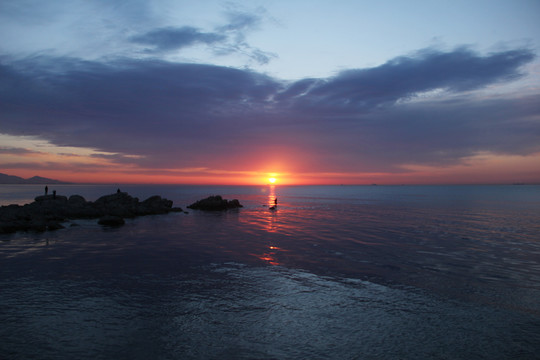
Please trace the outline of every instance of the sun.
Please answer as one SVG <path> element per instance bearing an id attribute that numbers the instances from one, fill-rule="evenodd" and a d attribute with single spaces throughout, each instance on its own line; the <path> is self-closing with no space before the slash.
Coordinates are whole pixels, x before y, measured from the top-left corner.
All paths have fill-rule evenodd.
<path id="1" fill-rule="evenodd" d="M 271 178 L 268 178 L 269 183 L 273 184 L 278 180 L 274 177 L 269 177 Z"/>

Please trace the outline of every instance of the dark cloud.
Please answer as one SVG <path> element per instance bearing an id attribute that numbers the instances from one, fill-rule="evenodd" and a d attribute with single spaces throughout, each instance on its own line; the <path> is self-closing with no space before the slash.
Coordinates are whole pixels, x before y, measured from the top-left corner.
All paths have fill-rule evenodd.
<path id="1" fill-rule="evenodd" d="M 398 100 L 412 98 L 423 92 L 439 89 L 448 90 L 454 92 L 477 89 L 493 83 L 515 79 L 520 76 L 519 67 L 533 60 L 535 56 L 531 51 L 524 49 L 495 53 L 488 56 L 481 56 L 465 48 L 461 48 L 454 51 L 445 53 L 428 49 L 420 52 L 412 57 L 398 57 L 376 68 L 347 70 L 332 78 L 317 82 L 302 80 L 292 85 L 291 88 L 303 89 L 306 93 L 301 96 L 296 103 L 303 108 L 315 108 L 319 111 L 327 107 L 332 112 L 339 108 L 365 110 L 381 105 L 394 103 Z M 306 85 L 310 85 L 309 89 L 305 89 Z"/>
<path id="2" fill-rule="evenodd" d="M 392 107 L 367 114 L 356 127 L 357 132 L 344 142 L 357 148 L 351 152 L 367 158 L 366 161 L 374 159 L 386 165 L 414 164 L 437 165 L 442 166 L 455 164 L 472 155 L 484 152 L 499 154 L 526 155 L 540 152 L 540 95 L 521 98 L 471 99 L 467 97 L 461 97 L 452 101 L 434 101 L 414 103 Z M 357 144 L 353 142 L 355 136 L 358 140 Z"/>
<path id="3" fill-rule="evenodd" d="M 7 147 L 0 146 L 0 155 L 2 154 L 15 155 L 30 155 L 39 154 L 39 152 L 23 148 L 19 148 Z"/>
<path id="4" fill-rule="evenodd" d="M 130 40 L 135 43 L 151 46 L 149 51 L 154 52 L 163 52 L 180 49 L 186 47 L 198 44 L 213 44 L 218 42 L 222 42 L 226 40 L 226 36 L 216 33 L 205 33 L 194 27 L 184 26 L 186 27 L 175 28 L 171 27 L 155 29 L 143 34 L 131 37 Z"/>
<path id="5" fill-rule="evenodd" d="M 525 155 L 540 151 L 540 96 L 483 99 L 470 93 L 463 97 L 461 93 L 519 77 L 520 67 L 533 59 L 534 55 L 529 50 L 514 50 L 482 56 L 463 48 L 445 53 L 427 50 L 414 56 L 399 58 L 375 68 L 344 71 L 329 79 L 308 79 L 287 83 L 256 72 L 209 65 L 182 64 L 151 60 L 119 60 L 109 63 L 81 61 L 75 59 L 38 57 L 14 63 L 0 65 L 0 133 L 38 136 L 58 145 L 88 147 L 117 155 L 106 155 L 107 159 L 121 163 L 128 162 L 149 168 L 207 167 L 234 170 L 251 169 L 280 158 L 297 164 L 296 171 L 400 171 L 401 164 L 452 164 L 480 152 Z M 409 102 L 419 94 L 442 88 L 452 96 Z"/>
<path id="6" fill-rule="evenodd" d="M 228 23 L 224 25 L 216 27 L 214 31 L 204 32 L 197 28 L 189 26 L 156 28 L 144 33 L 132 36 L 128 40 L 133 43 L 146 46 L 144 52 L 152 54 L 161 54 L 179 50 L 200 44 L 207 45 L 214 55 L 222 56 L 226 55 L 237 54 L 245 56 L 259 64 L 266 64 L 277 56 L 276 55 L 251 46 L 246 40 L 246 33 L 255 28 L 261 21 L 261 17 L 252 13 L 236 12 L 227 12 Z"/>
<path id="7" fill-rule="evenodd" d="M 16 67 L 3 66 L 2 70 L 3 84 L 0 101 L 2 117 L 0 132 L 21 135 L 37 135 L 61 145 L 84 146 L 124 153 L 145 154 L 163 146 L 182 146 L 182 142 L 203 142 L 221 138 L 219 132 L 246 120 L 245 114 L 264 107 L 268 97 L 281 85 L 267 76 L 247 71 L 215 66 L 191 64 L 173 64 L 154 60 L 140 61 L 120 61 L 107 65 L 79 61 L 40 58 L 33 61 L 39 68 L 20 64 Z M 60 66 L 65 72 L 58 74 L 56 69 Z"/>
<path id="8" fill-rule="evenodd" d="M 117 165 L 90 164 L 85 162 L 69 162 L 69 163 L 57 161 L 41 161 L 37 162 L 12 162 L 0 163 L 0 168 L 5 169 L 45 170 L 50 171 L 50 170 L 61 171 L 71 171 L 76 170 L 77 173 L 97 173 L 103 171 L 113 171 L 118 169 Z"/>

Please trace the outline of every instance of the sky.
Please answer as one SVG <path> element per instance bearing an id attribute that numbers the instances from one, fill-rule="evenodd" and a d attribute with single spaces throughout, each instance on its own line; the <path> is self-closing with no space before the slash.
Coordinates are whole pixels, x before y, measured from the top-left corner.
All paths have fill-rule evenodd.
<path id="1" fill-rule="evenodd" d="M 339 1 L 293 0 L 282 1 L 60 0 L 42 1 L 0 0 L 0 172 L 27 178 L 35 175 L 82 183 L 265 184 L 274 177 L 277 184 L 451 184 L 540 183 L 540 0 Z"/>

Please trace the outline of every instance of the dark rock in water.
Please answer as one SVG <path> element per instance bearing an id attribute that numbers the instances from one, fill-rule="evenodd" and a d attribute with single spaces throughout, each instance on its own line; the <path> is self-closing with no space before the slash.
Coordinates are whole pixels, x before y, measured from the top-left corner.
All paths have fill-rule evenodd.
<path id="1" fill-rule="evenodd" d="M 66 203 L 68 199 L 67 198 L 66 196 L 56 195 L 41 195 L 43 196 L 38 196 L 35 198 L 35 202 L 40 203 L 52 203 L 50 202 L 59 203 Z"/>
<path id="2" fill-rule="evenodd" d="M 108 226 L 120 226 L 125 224 L 125 220 L 122 217 L 109 215 L 107 216 L 102 217 L 98 220 L 98 224 Z"/>
<path id="3" fill-rule="evenodd" d="M 85 198 L 79 195 L 71 195 L 68 200 L 68 203 L 71 205 L 84 205 L 86 202 Z"/>
<path id="4" fill-rule="evenodd" d="M 63 225 L 58 222 L 54 221 L 52 221 L 47 223 L 47 230 L 52 231 L 62 229 L 66 228 Z"/>
<path id="5" fill-rule="evenodd" d="M 228 208 L 240 208 L 244 206 L 239 203 L 239 200 L 235 199 L 228 201 L 228 205 L 227 203 Z"/>
<path id="6" fill-rule="evenodd" d="M 219 195 L 214 196 L 210 196 L 204 199 L 198 201 L 188 206 L 188 208 L 197 210 L 216 211 L 226 210 L 230 209 L 239 208 L 243 207 L 237 199 L 229 200 L 224 199 Z"/>
<path id="7" fill-rule="evenodd" d="M 44 232 L 47 230 L 47 226 L 46 222 L 41 219 L 40 219 L 32 221 L 29 225 L 29 230 L 36 232 Z"/>
<path id="8" fill-rule="evenodd" d="M 155 195 L 142 202 L 124 192 L 118 192 L 111 195 L 102 196 L 94 202 L 86 201 L 81 195 L 73 195 L 69 197 L 58 195 L 44 195 L 36 197 L 34 202 L 22 206 L 16 205 L 0 206 L 0 234 L 21 231 L 44 231 L 64 228 L 60 223 L 70 219 L 91 218 L 100 218 L 107 222 L 114 222 L 117 226 L 123 218 L 129 218 L 142 215 L 163 214 L 184 211 L 179 207 L 172 208 L 173 201 Z M 107 217 L 115 217 L 114 221 Z"/>
<path id="9" fill-rule="evenodd" d="M 119 192 L 114 194 L 103 196 L 98 199 L 94 202 L 94 206 L 99 210 L 105 215 L 110 215 L 122 217 L 134 217 L 138 215 L 138 207 L 140 206 L 139 199 L 133 197 L 129 195 L 125 192 Z"/>
<path id="10" fill-rule="evenodd" d="M 173 202 L 170 200 L 164 199 L 159 196 L 155 195 L 143 201 L 141 204 L 139 211 L 142 214 L 156 214 L 169 212 L 172 207 Z"/>

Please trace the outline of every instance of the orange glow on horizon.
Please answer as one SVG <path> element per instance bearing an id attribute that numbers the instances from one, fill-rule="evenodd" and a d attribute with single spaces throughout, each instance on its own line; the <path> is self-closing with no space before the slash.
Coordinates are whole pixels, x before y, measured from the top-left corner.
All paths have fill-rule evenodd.
<path id="1" fill-rule="evenodd" d="M 201 166 L 186 168 L 144 168 L 137 161 L 122 163 L 115 161 L 112 153 L 101 153 L 96 150 L 58 147 L 40 141 L 24 138 L 7 137 L 0 134 L 0 140 L 4 142 L 0 148 L 7 150 L 0 153 L 0 172 L 25 178 L 39 176 L 67 182 L 85 184 L 154 184 L 284 186 L 299 185 L 349 185 L 452 184 L 508 184 L 517 183 L 540 184 L 540 152 L 525 156 L 496 154 L 485 152 L 473 155 L 456 164 L 447 165 L 430 165 L 404 164 L 392 172 L 375 172 L 363 171 L 356 165 L 349 171 L 325 171 L 325 163 L 318 164 L 316 170 L 312 170 L 302 162 L 304 158 L 297 158 L 276 153 L 270 158 L 254 153 L 246 160 L 232 163 L 225 161 L 217 168 Z M 11 148 L 27 149 L 26 151 L 9 153 Z M 124 160 L 136 157 L 129 155 L 123 155 Z M 287 163 L 274 160 L 287 158 Z"/>
<path id="2" fill-rule="evenodd" d="M 524 171 L 515 171 L 501 172 L 494 162 L 477 167 L 460 165 L 446 168 L 412 166 L 402 173 L 371 173 L 364 174 L 350 173 L 330 174 L 326 173 L 290 174 L 272 183 L 267 176 L 253 175 L 179 174 L 156 171 L 138 171 L 131 169 L 124 172 L 120 169 L 113 171 L 74 171 L 47 169 L 40 168 L 36 169 L 3 168 L 0 172 L 25 178 L 39 176 L 77 184 L 168 184 L 191 185 L 239 185 L 256 186 L 260 185 L 275 186 L 285 186 L 308 185 L 366 185 L 375 184 L 382 185 L 419 184 L 506 184 L 519 183 L 540 184 L 540 171 L 530 167 Z M 518 167 L 512 164 L 505 164 L 510 169 Z"/>

